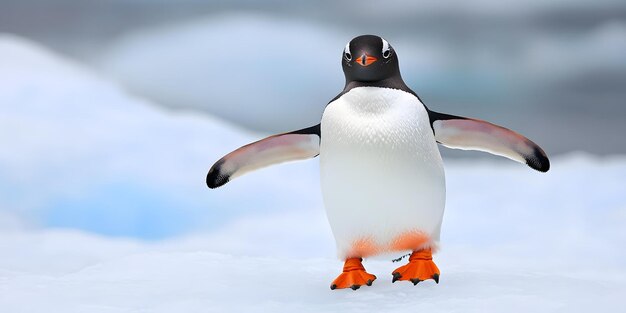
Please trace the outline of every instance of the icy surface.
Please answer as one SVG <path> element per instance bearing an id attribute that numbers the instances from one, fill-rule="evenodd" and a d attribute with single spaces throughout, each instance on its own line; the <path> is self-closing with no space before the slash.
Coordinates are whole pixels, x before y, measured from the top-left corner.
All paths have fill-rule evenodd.
<path id="1" fill-rule="evenodd" d="M 357 311 L 396 312 L 614 312 L 622 309 L 626 290 L 626 157 L 599 158 L 583 154 L 553 157 L 551 171 L 543 175 L 515 162 L 446 161 L 448 199 L 442 232 L 442 250 L 434 257 L 443 274 L 439 285 L 429 280 L 416 286 L 405 282 L 391 283 L 391 271 L 401 265 L 384 258 L 365 260 L 366 269 L 379 277 L 372 286 L 354 290 L 329 290 L 330 281 L 341 271 L 342 263 L 335 258 L 334 242 L 321 207 L 317 160 L 283 165 L 244 176 L 222 189 L 208 191 L 202 181 L 210 163 L 225 152 L 257 137 L 216 120 L 183 114 L 171 115 L 125 93 L 115 86 L 33 44 L 7 36 L 0 39 L 0 213 L 0 312 L 346 312 Z"/>

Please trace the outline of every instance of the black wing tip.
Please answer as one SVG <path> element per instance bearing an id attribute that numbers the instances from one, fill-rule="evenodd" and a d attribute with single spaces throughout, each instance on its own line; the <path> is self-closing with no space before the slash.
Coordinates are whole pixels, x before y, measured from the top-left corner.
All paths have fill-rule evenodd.
<path id="1" fill-rule="evenodd" d="M 223 162 L 219 161 L 214 165 L 212 166 L 208 173 L 206 177 L 206 182 L 207 186 L 211 189 L 215 189 L 224 185 L 229 182 L 231 176 L 221 173 L 220 168 Z"/>
<path id="2" fill-rule="evenodd" d="M 225 175 L 219 174 L 215 171 L 211 172 L 211 170 L 207 175 L 206 182 L 207 186 L 211 189 L 215 189 L 224 185 L 229 182 L 229 176 Z"/>
<path id="3" fill-rule="evenodd" d="M 539 147 L 535 147 L 533 154 L 533 155 L 526 158 L 526 164 L 530 167 L 538 171 L 546 173 L 550 168 L 550 162 L 544 151 L 540 148 Z"/>

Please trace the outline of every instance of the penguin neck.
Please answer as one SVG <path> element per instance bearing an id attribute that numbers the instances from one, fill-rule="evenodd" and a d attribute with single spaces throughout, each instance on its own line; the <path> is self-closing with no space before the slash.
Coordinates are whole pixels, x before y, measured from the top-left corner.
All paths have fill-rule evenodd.
<path id="1" fill-rule="evenodd" d="M 399 74 L 382 80 L 376 81 L 366 81 L 346 80 L 344 88 L 336 97 L 332 99 L 329 103 L 334 101 L 346 93 L 355 88 L 360 87 L 371 87 L 388 88 L 400 90 L 404 91 L 413 95 L 419 99 L 418 95 L 406 85 L 401 76 Z"/>
<path id="2" fill-rule="evenodd" d="M 401 76 L 397 75 L 392 77 L 377 81 L 366 81 L 346 80 L 343 92 L 345 93 L 351 89 L 359 87 L 376 87 L 397 89 L 405 91 L 414 94 L 414 92 L 406 85 Z"/>

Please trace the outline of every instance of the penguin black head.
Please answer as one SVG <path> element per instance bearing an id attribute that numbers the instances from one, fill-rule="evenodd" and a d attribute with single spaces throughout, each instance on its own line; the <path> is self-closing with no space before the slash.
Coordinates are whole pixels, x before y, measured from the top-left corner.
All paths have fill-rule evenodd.
<path id="1" fill-rule="evenodd" d="M 346 81 L 374 82 L 383 80 L 400 75 L 397 56 L 392 46 L 384 39 L 378 36 L 372 35 L 363 35 L 353 38 L 345 47 L 342 58 L 342 65 Z"/>

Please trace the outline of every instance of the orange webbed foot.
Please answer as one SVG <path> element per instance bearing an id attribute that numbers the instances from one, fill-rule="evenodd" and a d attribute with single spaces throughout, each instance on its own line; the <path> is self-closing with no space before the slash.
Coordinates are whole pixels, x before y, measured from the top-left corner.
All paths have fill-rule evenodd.
<path id="1" fill-rule="evenodd" d="M 337 289 L 350 288 L 354 290 L 359 289 L 363 285 L 371 286 L 373 281 L 376 279 L 376 276 L 366 272 L 362 264 L 362 260 L 359 258 L 351 258 L 346 260 L 344 265 L 343 272 L 332 282 L 330 286 L 331 290 Z"/>
<path id="2" fill-rule="evenodd" d="M 433 279 L 437 284 L 439 281 L 440 271 L 432 260 L 432 254 L 430 249 L 425 249 L 418 251 L 414 251 L 409 258 L 409 263 L 396 269 L 392 273 L 393 277 L 392 282 L 401 281 L 410 281 L 415 285 L 422 281 L 429 279 Z"/>

